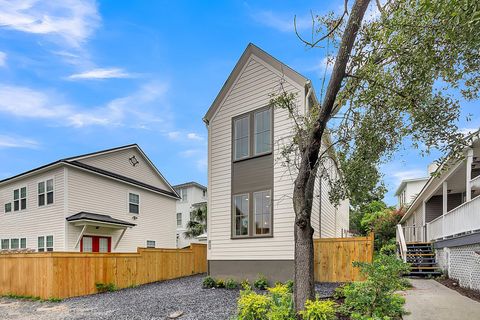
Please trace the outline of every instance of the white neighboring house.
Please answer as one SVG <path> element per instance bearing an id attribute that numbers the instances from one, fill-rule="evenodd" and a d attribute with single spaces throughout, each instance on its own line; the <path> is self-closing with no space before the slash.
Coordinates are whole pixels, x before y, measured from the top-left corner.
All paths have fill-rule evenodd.
<path id="1" fill-rule="evenodd" d="M 282 82 L 286 91 L 297 94 L 300 112 L 307 112 L 316 98 L 310 81 L 253 44 L 249 44 L 232 71 L 204 118 L 208 131 L 208 206 L 208 268 L 211 275 L 222 278 L 255 279 L 260 273 L 273 281 L 284 281 L 293 277 L 294 255 L 294 214 L 292 198 L 295 173 L 285 166 L 281 154 L 282 148 L 292 137 L 294 125 L 286 110 L 270 108 L 271 93 L 278 93 Z M 314 237 L 342 237 L 349 228 L 349 200 L 344 201 L 336 208 L 329 200 L 329 183 L 322 179 L 318 179 L 315 190 L 312 213 L 312 224 L 315 230 Z M 331 159 L 329 169 L 332 176 L 340 174 L 336 169 L 334 148 L 329 148 Z M 324 149 L 330 145 L 327 137 L 322 145 Z"/>
<path id="2" fill-rule="evenodd" d="M 137 144 L 120 147 L 63 159 L 0 181 L 0 244 L 2 250 L 28 249 L 38 251 L 127 252 L 136 252 L 138 247 L 175 248 L 175 222 L 174 215 L 176 202 L 179 197 L 176 192 L 148 158 Z"/>
<path id="3" fill-rule="evenodd" d="M 407 210 L 400 223 L 406 242 L 433 242 L 437 261 L 440 267 L 452 278 L 459 280 L 460 285 L 474 289 L 480 290 L 480 142 L 478 132 L 466 138 L 468 146 L 464 150 L 464 160 L 458 160 L 450 159 L 438 169 L 438 174 L 431 177 Z M 401 239 L 397 234 L 397 239 L 401 244 Z"/>
<path id="4" fill-rule="evenodd" d="M 207 205 L 207 188 L 204 186 L 196 182 L 189 182 L 173 186 L 181 198 L 176 203 L 176 230 L 177 248 L 183 248 L 189 246 L 193 242 L 199 242 L 206 243 L 206 236 L 202 235 L 193 239 L 186 238 L 184 232 L 185 234 L 187 224 L 191 219 L 190 212 L 197 207 L 204 205 Z"/>
<path id="5" fill-rule="evenodd" d="M 402 180 L 399 186 L 396 191 L 395 195 L 398 200 L 397 204 L 397 208 L 406 207 L 410 205 L 414 200 L 418 194 L 422 189 L 428 180 L 428 177 L 418 178 L 408 179 Z"/>

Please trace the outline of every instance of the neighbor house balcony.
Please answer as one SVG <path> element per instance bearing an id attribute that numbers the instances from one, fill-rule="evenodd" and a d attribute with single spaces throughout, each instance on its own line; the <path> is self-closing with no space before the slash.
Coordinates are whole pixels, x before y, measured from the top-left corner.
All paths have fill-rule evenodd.
<path id="1" fill-rule="evenodd" d="M 451 210 L 444 215 L 438 217 L 427 224 L 427 241 L 438 240 L 464 234 L 480 230 L 480 195 L 469 201 L 464 203 L 452 210 Z M 478 183 L 478 176 L 476 179 Z"/>

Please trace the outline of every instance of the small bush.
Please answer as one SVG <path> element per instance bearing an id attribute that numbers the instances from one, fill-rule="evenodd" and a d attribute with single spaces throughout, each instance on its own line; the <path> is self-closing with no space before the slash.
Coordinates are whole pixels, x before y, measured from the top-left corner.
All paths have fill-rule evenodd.
<path id="1" fill-rule="evenodd" d="M 397 249 L 396 240 L 394 239 L 390 239 L 386 244 L 381 247 L 379 253 L 385 255 L 396 255 Z"/>
<path id="2" fill-rule="evenodd" d="M 215 287 L 218 288 L 225 288 L 225 281 L 222 279 L 218 279 L 216 282 Z"/>
<path id="3" fill-rule="evenodd" d="M 327 300 L 317 300 L 312 301 L 308 299 L 305 304 L 305 310 L 301 311 L 300 310 L 300 314 L 304 320 L 333 320 L 337 319 L 336 314 L 336 310 L 335 312 L 336 305 L 333 301 Z"/>
<path id="4" fill-rule="evenodd" d="M 230 289 L 237 289 L 239 285 L 238 282 L 233 279 L 227 279 L 225 283 L 225 288 Z"/>
<path id="5" fill-rule="evenodd" d="M 339 300 L 337 299 L 341 299 L 345 298 L 345 296 L 344 289 L 345 285 L 342 285 L 338 287 L 334 290 L 333 298 Z"/>
<path id="6" fill-rule="evenodd" d="M 270 309 L 268 315 L 268 320 L 288 320 L 295 319 L 295 314 L 292 295 L 287 286 L 278 282 L 273 288 L 268 288 L 268 292 L 271 299 L 271 304 Z"/>
<path id="7" fill-rule="evenodd" d="M 270 309 L 272 302 L 271 298 L 266 295 L 258 294 L 250 290 L 245 290 L 240 292 L 240 296 L 237 307 L 238 309 L 238 320 L 258 320 L 267 319 L 267 315 Z"/>
<path id="8" fill-rule="evenodd" d="M 294 283 L 293 280 L 289 280 L 285 282 L 285 284 L 289 290 L 290 293 L 294 293 L 293 292 Z"/>
<path id="9" fill-rule="evenodd" d="M 254 283 L 254 287 L 261 290 L 265 290 L 268 286 L 269 285 L 268 281 L 264 275 L 259 274 L 257 278 Z"/>
<path id="10" fill-rule="evenodd" d="M 343 287 L 343 292 L 345 299 L 344 303 L 341 307 L 342 312 L 349 315 L 355 320 L 380 319 L 399 319 L 404 313 L 403 305 L 405 301 L 402 297 L 394 292 L 405 289 L 405 283 L 401 275 L 409 271 L 409 266 L 396 258 L 395 256 L 380 255 L 371 263 L 353 263 L 360 267 L 362 273 L 367 279 L 363 282 L 354 282 Z"/>
<path id="11" fill-rule="evenodd" d="M 118 290 L 114 283 L 105 283 L 107 284 L 101 283 L 95 283 L 96 288 L 98 293 L 111 292 Z"/>
<path id="12" fill-rule="evenodd" d="M 216 282 L 215 279 L 210 276 L 208 276 L 203 279 L 202 284 L 203 288 L 214 288 L 216 286 Z"/>

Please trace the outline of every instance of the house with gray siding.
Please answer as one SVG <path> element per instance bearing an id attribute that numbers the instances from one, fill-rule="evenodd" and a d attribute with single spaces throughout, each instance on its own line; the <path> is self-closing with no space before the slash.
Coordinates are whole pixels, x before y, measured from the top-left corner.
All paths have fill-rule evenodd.
<path id="1" fill-rule="evenodd" d="M 408 245 L 432 246 L 433 250 L 430 254 L 434 257 L 430 262 L 434 264 L 451 278 L 458 280 L 460 285 L 474 289 L 480 290 L 480 154 L 480 142 L 478 132 L 465 139 L 465 147 L 461 159 L 449 159 L 438 168 L 436 173 L 430 177 L 422 189 L 408 208 L 397 229 L 397 239 L 400 245 L 403 240 Z"/>
<path id="2" fill-rule="evenodd" d="M 138 247 L 175 248 L 175 208 L 178 197 L 176 192 L 137 144 L 115 148 L 63 159 L 0 181 L 0 250 L 59 251 L 82 252 L 136 252 Z"/>
<path id="3" fill-rule="evenodd" d="M 294 254 L 294 213 L 292 201 L 293 183 L 296 175 L 286 164 L 281 155 L 282 147 L 290 142 L 295 125 L 286 110 L 275 109 L 270 106 L 271 93 L 278 93 L 281 84 L 288 91 L 297 95 L 300 113 L 307 112 L 316 99 L 312 84 L 308 79 L 253 44 L 249 44 L 239 60 L 204 117 L 208 130 L 208 257 L 209 273 L 214 277 L 245 279 L 255 279 L 259 273 L 272 280 L 284 281 L 293 277 Z M 344 200 L 337 207 L 329 201 L 329 182 L 318 178 L 315 189 L 312 218 L 316 238 L 327 237 L 341 237 L 347 234 L 349 219 L 349 200 Z M 330 176 L 337 177 L 341 174 L 333 163 L 329 166 Z M 325 138 L 324 149 L 330 142 Z M 332 151 L 332 163 L 336 159 Z"/>

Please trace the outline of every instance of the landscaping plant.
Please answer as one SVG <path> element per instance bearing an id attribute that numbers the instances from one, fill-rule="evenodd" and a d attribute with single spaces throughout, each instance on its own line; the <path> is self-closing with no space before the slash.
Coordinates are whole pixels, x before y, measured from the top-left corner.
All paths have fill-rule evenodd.
<path id="1" fill-rule="evenodd" d="M 361 272 L 367 279 L 362 282 L 354 282 L 343 287 L 342 293 L 345 298 L 344 303 L 341 307 L 342 312 L 349 315 L 353 320 L 400 319 L 405 312 L 403 308 L 404 302 L 404 298 L 394 292 L 405 289 L 405 281 L 401 276 L 409 271 L 409 265 L 402 262 L 394 256 L 380 255 L 371 263 L 355 263 L 355 265 L 361 268 Z"/>
<path id="2" fill-rule="evenodd" d="M 225 281 L 222 279 L 218 279 L 216 282 L 215 287 L 218 288 L 225 288 Z"/>
<path id="3" fill-rule="evenodd" d="M 336 309 L 335 311 L 336 305 L 334 301 L 328 300 L 321 300 L 315 299 L 317 300 L 307 300 L 305 305 L 305 309 L 299 312 L 304 320 L 333 320 L 337 319 L 336 314 Z"/>
<path id="4" fill-rule="evenodd" d="M 225 283 L 225 288 L 230 289 L 237 289 L 239 285 L 238 282 L 233 279 L 227 279 Z"/>
<path id="5" fill-rule="evenodd" d="M 268 286 L 269 285 L 268 281 L 264 275 L 261 274 L 260 273 L 254 283 L 254 287 L 261 290 L 265 290 Z"/>
<path id="6" fill-rule="evenodd" d="M 215 279 L 210 276 L 207 276 L 203 279 L 202 284 L 203 288 L 214 288 L 216 286 L 216 282 Z"/>
<path id="7" fill-rule="evenodd" d="M 118 290 L 114 283 L 95 283 L 96 288 L 98 293 L 111 292 Z"/>

